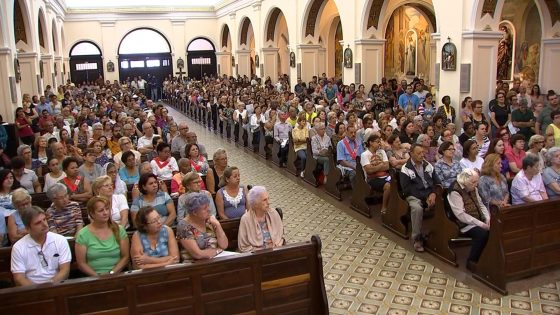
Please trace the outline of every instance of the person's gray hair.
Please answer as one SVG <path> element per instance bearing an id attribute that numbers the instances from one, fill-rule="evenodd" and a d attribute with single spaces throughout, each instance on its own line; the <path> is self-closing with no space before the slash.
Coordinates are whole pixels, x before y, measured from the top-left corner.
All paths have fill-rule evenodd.
<path id="1" fill-rule="evenodd" d="M 63 192 L 66 193 L 67 193 L 67 188 L 64 184 L 60 183 L 56 183 L 48 189 L 46 193 L 47 197 L 52 201 L 55 196 L 58 195 Z"/>
<path id="2" fill-rule="evenodd" d="M 460 174 L 457 175 L 457 181 L 461 186 L 465 186 L 465 185 L 471 177 L 475 176 L 479 176 L 478 172 L 474 169 L 466 168 L 467 169 L 463 169 Z"/>
<path id="3" fill-rule="evenodd" d="M 266 192 L 267 191 L 265 187 L 263 186 L 254 186 L 249 190 L 247 198 L 248 202 L 252 209 L 253 206 L 256 202 L 259 196 Z"/>
<path id="4" fill-rule="evenodd" d="M 540 160 L 540 159 L 537 155 L 533 154 L 528 154 L 523 158 L 522 162 L 522 166 L 523 170 L 525 170 L 529 167 L 531 167 L 538 164 Z"/>
<path id="5" fill-rule="evenodd" d="M 30 206 L 32 207 L 27 207 L 19 212 L 21 219 L 25 227 L 30 227 L 31 223 L 35 217 L 41 214 L 45 214 L 44 210 L 37 206 Z"/>
<path id="6" fill-rule="evenodd" d="M 180 158 L 178 162 L 177 163 L 180 168 L 183 164 L 184 165 L 190 164 L 190 160 L 187 158 Z"/>
<path id="7" fill-rule="evenodd" d="M 527 99 L 522 97 L 522 99 L 521 97 L 518 101 L 518 104 L 521 106 L 528 106 L 528 101 Z"/>
<path id="8" fill-rule="evenodd" d="M 553 160 L 555 155 L 559 152 L 560 152 L 560 147 L 556 147 L 556 146 L 547 150 L 546 155 L 545 154 L 547 165 L 551 165 L 552 161 Z"/>
<path id="9" fill-rule="evenodd" d="M 18 156 L 22 156 L 24 150 L 29 148 L 30 150 L 31 148 L 30 146 L 26 144 L 21 144 L 23 145 L 18 146 L 17 150 L 17 154 Z"/>
<path id="10" fill-rule="evenodd" d="M 189 193 L 186 198 L 184 204 L 186 210 L 189 215 L 194 213 L 197 210 L 204 206 L 209 205 L 209 201 L 207 196 L 205 193 L 199 192 L 192 192 L 194 193 Z"/>
<path id="11" fill-rule="evenodd" d="M 26 189 L 22 188 L 17 188 L 19 189 L 14 190 L 11 195 L 12 195 L 12 204 L 17 204 L 27 200 L 31 201 L 32 199 L 31 195 L 29 193 Z"/>
<path id="12" fill-rule="evenodd" d="M 97 122 L 92 125 L 92 129 L 95 129 L 95 127 L 100 127 L 104 128 L 103 127 L 102 123 L 98 122 Z"/>
<path id="13" fill-rule="evenodd" d="M 216 160 L 217 157 L 221 155 L 227 155 L 226 150 L 223 148 L 218 148 L 218 150 L 217 148 L 213 154 L 213 160 Z"/>
<path id="14" fill-rule="evenodd" d="M 429 136 L 426 134 L 420 134 L 417 138 L 416 143 L 422 145 L 424 140 L 427 138 L 429 139 Z"/>
<path id="15" fill-rule="evenodd" d="M 528 142 L 528 147 L 531 148 L 537 143 L 535 142 L 544 142 L 545 140 L 544 136 L 540 135 L 534 135 L 532 136 L 531 136 Z"/>

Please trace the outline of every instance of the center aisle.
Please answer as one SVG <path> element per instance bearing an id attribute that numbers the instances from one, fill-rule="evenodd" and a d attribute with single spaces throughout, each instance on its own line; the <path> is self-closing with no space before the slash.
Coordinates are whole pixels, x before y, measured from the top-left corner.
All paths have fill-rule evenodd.
<path id="1" fill-rule="evenodd" d="M 493 298 L 487 298 L 430 264 L 414 253 L 410 252 L 380 233 L 391 233 L 383 228 L 375 230 L 354 218 L 338 205 L 330 202 L 306 187 L 307 184 L 294 182 L 294 175 L 284 175 L 280 169 L 269 165 L 204 128 L 173 108 L 167 106 L 176 123 L 187 122 L 190 130 L 196 132 L 199 143 L 204 144 L 210 159 L 217 148 L 224 148 L 228 154 L 229 166 L 239 166 L 242 184 L 263 185 L 269 190 L 271 207 L 281 207 L 284 212 L 284 224 L 287 242 L 308 241 L 313 234 L 321 236 L 326 288 L 331 314 L 414 314 L 419 313 L 436 314 L 452 312 L 463 314 L 479 313 L 486 309 L 486 314 L 506 314 L 512 312 L 527 314 L 543 311 L 547 306 L 551 310 L 560 310 L 558 295 L 559 282 L 505 297 L 493 293 Z M 550 293 L 550 301 L 544 298 L 542 293 Z"/>

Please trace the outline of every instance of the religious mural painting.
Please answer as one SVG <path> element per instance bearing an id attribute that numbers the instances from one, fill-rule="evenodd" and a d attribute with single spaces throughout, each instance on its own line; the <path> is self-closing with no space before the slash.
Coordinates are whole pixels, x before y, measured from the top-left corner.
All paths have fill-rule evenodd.
<path id="1" fill-rule="evenodd" d="M 342 68 L 344 59 L 343 54 L 343 47 L 340 43 L 343 39 L 342 23 L 339 21 L 336 29 L 334 41 L 335 47 L 335 77 L 338 78 L 342 78 L 342 74 L 343 70 Z"/>
<path id="2" fill-rule="evenodd" d="M 430 25 L 427 19 L 416 8 L 403 6 L 396 9 L 391 16 L 386 29 L 385 66 L 385 76 L 401 78 L 408 77 L 418 77 L 427 78 L 429 74 L 431 64 L 430 57 Z"/>
<path id="3" fill-rule="evenodd" d="M 497 67 L 497 80 L 503 80 L 508 81 L 512 80 L 513 51 L 514 41 L 514 35 L 515 31 L 513 25 L 508 21 L 502 21 L 499 26 L 499 28 L 502 33 L 502 37 L 499 42 L 498 48 Z"/>

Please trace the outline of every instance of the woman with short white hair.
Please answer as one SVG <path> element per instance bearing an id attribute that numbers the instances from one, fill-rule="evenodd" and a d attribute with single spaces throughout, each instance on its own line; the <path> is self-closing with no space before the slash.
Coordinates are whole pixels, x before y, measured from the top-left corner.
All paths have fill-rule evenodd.
<path id="1" fill-rule="evenodd" d="M 241 218 L 238 235 L 238 244 L 240 252 L 250 252 L 256 250 L 279 247 L 284 244 L 284 231 L 281 219 L 277 211 L 270 208 L 269 203 L 269 196 L 264 186 L 255 186 L 249 191 L 248 196 L 249 209 Z"/>
<path id="2" fill-rule="evenodd" d="M 544 169 L 542 176 L 543 180 L 547 193 L 549 197 L 553 197 L 560 196 L 560 147 L 552 147 L 546 152 L 547 164 L 551 166 Z"/>
<path id="3" fill-rule="evenodd" d="M 479 180 L 478 170 L 473 169 L 464 169 L 457 177 L 457 179 L 450 187 L 449 193 L 447 197 L 452 210 L 460 227 L 461 232 L 472 238 L 472 244 L 470 253 L 467 262 L 467 268 L 472 271 L 474 266 L 478 261 L 488 239 L 490 224 L 490 214 L 480 198 L 477 187 Z"/>

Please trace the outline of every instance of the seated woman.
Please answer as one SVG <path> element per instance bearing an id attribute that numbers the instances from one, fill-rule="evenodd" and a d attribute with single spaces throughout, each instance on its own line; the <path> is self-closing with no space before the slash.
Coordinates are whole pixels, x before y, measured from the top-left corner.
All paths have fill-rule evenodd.
<path id="1" fill-rule="evenodd" d="M 490 224 L 490 214 L 486 207 L 479 196 L 477 187 L 479 179 L 478 172 L 472 169 L 464 169 L 458 176 L 456 182 L 450 187 L 450 191 L 447 197 L 451 208 L 457 219 L 461 232 L 472 238 L 472 244 L 469 256 L 467 262 L 467 268 L 472 271 L 474 266 L 478 261 L 488 239 Z"/>
<path id="2" fill-rule="evenodd" d="M 226 151 L 222 148 L 217 148 L 213 155 L 213 159 L 214 165 L 209 167 L 206 178 L 206 188 L 210 193 L 214 195 L 220 189 L 219 185 L 220 177 L 222 176 L 225 169 L 228 165 L 228 159 Z"/>
<path id="3" fill-rule="evenodd" d="M 194 170 L 204 176 L 207 172 L 209 167 L 208 162 L 204 156 L 200 153 L 198 144 L 194 143 L 190 143 L 185 146 L 185 155 L 189 160 L 193 169 Z"/>
<path id="4" fill-rule="evenodd" d="M 187 197 L 190 193 L 204 193 L 208 197 L 209 201 L 210 212 L 212 216 L 216 216 L 217 213 L 215 204 L 211 194 L 208 191 L 201 189 L 202 180 L 199 174 L 195 172 L 190 172 L 183 177 L 182 183 L 182 187 L 185 187 L 185 192 L 179 198 L 178 203 L 177 216 L 178 220 L 182 219 L 186 216 L 186 212 L 185 201 Z"/>
<path id="5" fill-rule="evenodd" d="M 524 157 L 522 163 L 522 169 L 515 176 L 512 183 L 511 188 L 512 204 L 515 205 L 522 204 L 534 201 L 539 201 L 548 199 L 548 195 L 547 195 L 539 168 L 539 158 L 536 156 L 531 154 Z"/>
<path id="6" fill-rule="evenodd" d="M 424 159 L 433 165 L 437 162 L 438 158 L 438 151 L 437 147 L 432 146 L 432 140 L 429 135 L 425 134 L 421 134 L 416 138 L 416 143 L 420 145 L 424 148 L 425 152 L 424 154 L 425 158 Z"/>
<path id="7" fill-rule="evenodd" d="M 135 154 L 131 151 L 127 151 L 122 153 L 121 160 L 123 166 L 119 170 L 119 177 L 128 185 L 137 184 L 139 180 L 140 176 L 139 169 L 136 163 L 136 159 Z"/>
<path id="8" fill-rule="evenodd" d="M 95 276 L 101 274 L 111 274 L 120 272 L 127 267 L 129 260 L 129 240 L 125 229 L 112 221 L 108 205 L 108 201 L 103 197 L 95 196 L 88 201 L 87 206 L 87 212 L 92 222 L 79 231 L 76 238 L 75 247 L 76 262 L 80 270 L 88 276 Z"/>
<path id="9" fill-rule="evenodd" d="M 126 200 L 127 192 L 127 188 L 126 184 L 122 179 L 121 181 L 116 165 L 112 162 L 110 162 L 104 165 L 102 174 L 110 177 L 112 185 L 113 185 L 114 191 L 115 194 L 119 194 L 125 196 L 125 200 Z"/>
<path id="10" fill-rule="evenodd" d="M 189 261 L 212 258 L 223 252 L 228 246 L 228 240 L 218 220 L 214 217 L 210 215 L 208 197 L 202 193 L 190 193 L 185 201 L 187 216 L 179 221 L 177 228 L 177 237 L 182 248 L 181 255 L 184 261 Z"/>
<path id="11" fill-rule="evenodd" d="M 403 146 L 400 139 L 398 135 L 394 134 L 388 137 L 387 142 L 391 147 L 391 149 L 387 151 L 387 155 L 390 163 L 393 168 L 400 170 L 402 167 L 408 160 L 410 156 L 408 152 L 408 149 Z"/>
<path id="12" fill-rule="evenodd" d="M 264 186 L 255 186 L 249 192 L 248 198 L 251 206 L 249 211 L 246 212 L 241 218 L 238 234 L 238 244 L 240 252 L 248 252 L 261 249 L 273 248 L 282 246 L 285 242 L 283 224 L 278 212 L 270 208 L 269 203 L 269 196 Z"/>
<path id="13" fill-rule="evenodd" d="M 38 193 L 42 191 L 42 188 L 39 181 L 38 177 L 34 171 L 29 169 L 26 169 L 24 159 L 18 156 L 11 159 L 11 166 L 14 177 L 14 179 L 20 183 L 21 187 L 26 189 L 30 194 L 34 193 Z"/>
<path id="14" fill-rule="evenodd" d="M 62 168 L 66 175 L 60 182 L 66 186 L 71 200 L 78 202 L 85 202 L 91 198 L 92 196 L 90 183 L 87 179 L 83 178 L 79 175 L 78 164 L 78 160 L 74 157 L 66 157 L 62 163 Z"/>
<path id="15" fill-rule="evenodd" d="M 165 266 L 179 262 L 179 252 L 177 242 L 173 230 L 169 227 L 162 224 L 162 220 L 160 215 L 153 207 L 147 206 L 140 209 L 136 217 L 136 223 L 137 231 L 133 234 L 131 242 L 131 256 L 134 269 L 145 269 Z"/>
<path id="16" fill-rule="evenodd" d="M 326 133 L 326 128 L 324 124 L 319 124 L 313 127 L 316 131 L 316 134 L 311 138 L 311 143 L 313 158 L 317 160 L 317 164 L 322 166 L 323 174 L 323 180 L 322 184 L 326 184 L 328 173 L 329 175 L 329 148 L 333 149 L 330 137 Z"/>
<path id="17" fill-rule="evenodd" d="M 506 177 L 501 172 L 503 165 L 499 154 L 493 153 L 486 155 L 482 168 L 479 186 L 479 193 L 484 205 L 489 209 L 492 205 L 500 207 L 504 207 L 509 205 L 509 191 Z"/>
<path id="18" fill-rule="evenodd" d="M 246 212 L 246 200 L 247 192 L 245 188 L 240 185 L 240 173 L 238 167 L 229 167 L 224 170 L 223 176 L 220 179 L 220 188 L 215 198 L 216 202 L 216 207 L 220 220 L 239 218 Z"/>
<path id="19" fill-rule="evenodd" d="M 140 208 L 147 206 L 151 206 L 155 208 L 162 218 L 165 225 L 171 226 L 175 223 L 176 211 L 173 201 L 167 192 L 160 191 L 160 186 L 156 176 L 152 173 L 148 173 L 141 175 L 138 186 L 139 187 L 134 187 L 142 194 L 133 200 L 130 210 L 133 222 L 136 222 L 136 215 Z"/>
<path id="20" fill-rule="evenodd" d="M 48 198 L 52 201 L 52 205 L 47 210 L 45 214 L 50 231 L 68 237 L 75 237 L 79 231 L 83 228 L 84 224 L 79 203 L 72 201 L 68 198 L 68 193 L 66 188 L 63 184 L 57 183 L 47 191 Z"/>
<path id="21" fill-rule="evenodd" d="M 361 163 L 366 181 L 373 190 L 379 192 L 383 193 L 381 213 L 385 213 L 387 209 L 390 189 L 390 177 L 388 171 L 390 167 L 388 158 L 385 151 L 381 147 L 381 137 L 376 133 L 369 136 L 366 142 L 368 149 L 361 154 L 360 163 Z"/>
<path id="22" fill-rule="evenodd" d="M 31 206 L 32 199 L 28 191 L 22 188 L 18 188 L 12 192 L 12 204 L 16 211 L 11 215 L 8 218 L 7 222 L 9 239 L 12 245 L 16 242 L 23 237 L 28 234 L 24 224 L 21 218 L 21 212 L 26 208 Z"/>
<path id="23" fill-rule="evenodd" d="M 97 156 L 93 148 L 87 148 L 84 153 L 84 162 L 79 168 L 79 172 L 81 177 L 85 179 L 90 183 L 96 178 L 102 175 L 103 171 L 103 167 L 95 163 L 96 158 Z"/>
<path id="24" fill-rule="evenodd" d="M 478 154 L 479 148 L 477 143 L 473 140 L 467 140 L 463 145 L 463 158 L 460 160 L 460 164 L 463 169 L 475 169 L 480 172 L 482 165 L 484 161 Z"/>
<path id="25" fill-rule="evenodd" d="M 522 168 L 523 164 L 523 160 L 526 155 L 526 153 L 524 149 L 525 145 L 525 137 L 520 134 L 516 134 L 511 137 L 510 142 L 512 149 L 510 150 L 506 150 L 505 154 L 509 162 L 510 168 L 510 176 L 512 177 L 516 175 Z"/>
<path id="26" fill-rule="evenodd" d="M 307 122 L 304 114 L 297 118 L 297 125 L 292 131 L 293 147 L 298 159 L 299 163 L 299 167 L 297 169 L 301 170 L 300 177 L 304 177 L 305 166 L 306 162 L 307 152 L 307 140 L 309 137 L 309 130 L 307 127 Z"/>
<path id="27" fill-rule="evenodd" d="M 113 187 L 112 180 L 109 176 L 105 175 L 95 179 L 92 185 L 92 189 L 95 196 L 99 196 L 103 197 L 108 201 L 108 205 L 111 211 L 111 217 L 112 221 L 122 226 L 127 229 L 129 225 L 128 220 L 129 208 L 126 197 L 125 195 L 115 193 Z"/>
<path id="28" fill-rule="evenodd" d="M 172 179 L 173 175 L 179 171 L 178 167 L 177 162 L 174 157 L 171 156 L 171 149 L 168 143 L 159 143 L 156 148 L 158 156 L 153 159 L 150 163 L 153 173 L 157 176 L 158 180 L 168 180 Z"/>
<path id="29" fill-rule="evenodd" d="M 501 162 L 501 168 L 500 173 L 505 176 L 506 180 L 510 178 L 510 169 L 509 162 L 505 154 L 506 149 L 504 140 L 498 138 L 491 141 L 486 157 L 491 154 L 493 153 L 497 154 L 500 158 Z"/>
<path id="30" fill-rule="evenodd" d="M 61 160 L 60 162 L 57 158 L 52 157 L 48 162 L 47 165 L 50 171 L 50 172 L 46 174 L 44 178 L 45 180 L 44 188 L 43 190 L 44 192 L 48 191 L 50 187 L 57 183 L 65 177 L 66 177 L 66 174 L 61 170 L 60 165 Z"/>
<path id="31" fill-rule="evenodd" d="M 440 179 L 443 188 L 446 189 L 450 187 L 456 179 L 458 174 L 462 171 L 462 167 L 458 161 L 454 161 L 453 159 L 455 152 L 455 147 L 452 142 L 446 141 L 440 145 L 438 152 L 442 157 L 435 163 L 434 168 L 438 178 Z"/>
<path id="32" fill-rule="evenodd" d="M 545 168 L 542 175 L 544 184 L 546 188 L 547 193 L 549 197 L 556 197 L 560 196 L 560 147 L 552 147 L 547 151 L 546 156 L 548 163 L 549 167 Z"/>

